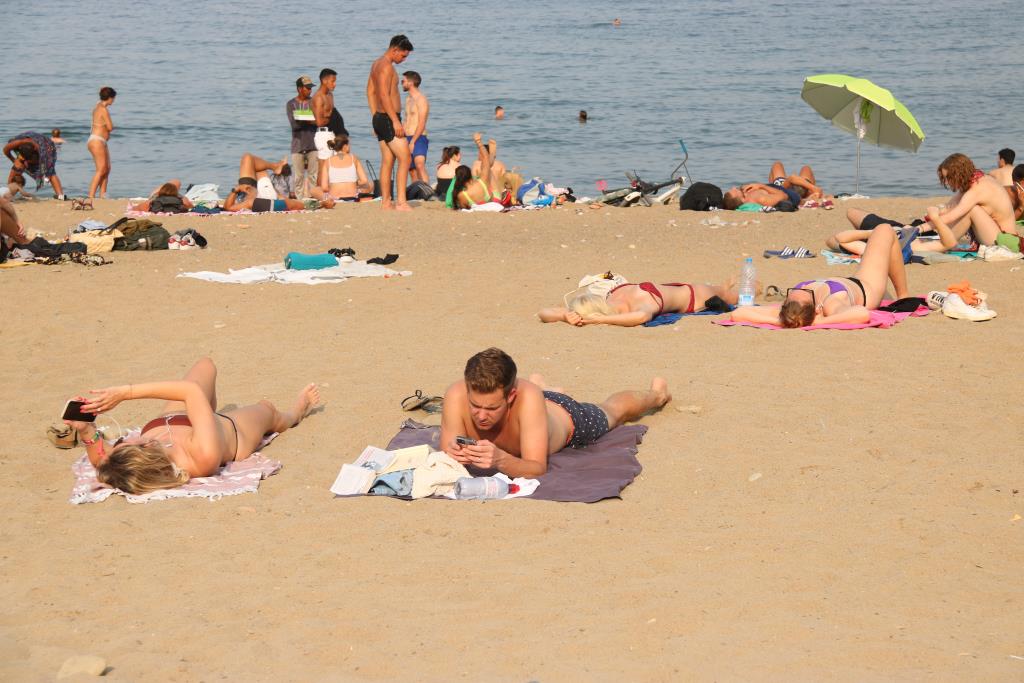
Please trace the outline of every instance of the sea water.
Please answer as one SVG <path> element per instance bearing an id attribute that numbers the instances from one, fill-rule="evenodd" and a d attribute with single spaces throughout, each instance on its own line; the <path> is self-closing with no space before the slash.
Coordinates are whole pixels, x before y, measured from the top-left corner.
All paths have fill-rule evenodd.
<path id="1" fill-rule="evenodd" d="M 473 160 L 472 132 L 497 139 L 500 159 L 526 176 L 535 176 L 592 196 L 599 180 L 614 188 L 626 184 L 625 170 L 651 180 L 665 179 L 681 160 L 680 138 L 688 144 L 690 177 L 723 185 L 766 180 L 771 162 L 779 158 L 791 173 L 810 163 L 823 187 L 832 192 L 854 190 L 856 138 L 831 126 L 799 98 L 804 77 L 822 72 L 863 76 L 890 90 L 913 112 L 927 136 L 917 154 L 863 146 L 860 191 L 869 195 L 940 195 L 935 166 L 951 152 L 966 152 L 984 169 L 995 167 L 997 150 L 1008 145 L 1024 155 L 1022 129 L 1024 54 L 1015 37 L 1024 18 L 1020 0 L 965 5 L 942 0 L 877 3 L 853 2 L 606 2 L 590 0 L 503 3 L 399 2 L 151 2 L 113 3 L 88 0 L 2 2 L 7 51 L 0 86 L 0 135 L 4 140 L 27 129 L 45 132 L 60 126 L 67 141 L 59 151 L 58 172 L 70 195 L 85 194 L 94 167 L 85 145 L 98 88 L 109 84 L 119 92 L 111 113 L 116 129 L 110 142 L 112 196 L 141 195 L 173 176 L 188 183 L 215 182 L 226 188 L 238 177 L 238 159 L 245 151 L 276 160 L 288 154 L 290 134 L 284 111 L 297 77 L 331 67 L 339 73 L 336 102 L 345 119 L 356 155 L 380 165 L 365 98 L 369 66 L 397 32 L 408 35 L 416 49 L 398 69 L 419 71 L 431 104 L 428 166 L 432 172 L 444 145 L 460 145 L 465 163 Z M 492 118 L 498 103 L 508 112 L 504 122 Z M 586 125 L 576 121 L 581 108 L 590 114 Z"/>

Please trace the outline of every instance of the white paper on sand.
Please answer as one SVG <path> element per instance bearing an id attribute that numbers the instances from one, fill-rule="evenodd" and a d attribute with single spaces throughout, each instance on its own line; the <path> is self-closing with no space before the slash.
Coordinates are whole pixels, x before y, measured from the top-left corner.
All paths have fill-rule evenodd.
<path id="1" fill-rule="evenodd" d="M 228 273 L 209 271 L 187 272 L 179 273 L 176 277 L 185 277 L 221 283 L 242 284 L 249 284 L 267 282 L 277 282 L 287 284 L 306 284 L 311 285 L 342 282 L 350 278 L 412 276 L 412 271 L 396 271 L 379 264 L 369 264 L 364 261 L 355 261 L 350 263 L 342 263 L 333 267 L 311 270 L 289 270 L 282 263 L 269 264 L 241 269 L 230 269 Z"/>
<path id="2" fill-rule="evenodd" d="M 364 495 L 368 492 L 377 476 L 395 460 L 395 453 L 372 446 L 368 446 L 352 464 L 344 463 L 334 483 L 330 488 L 331 492 L 338 496 Z"/>

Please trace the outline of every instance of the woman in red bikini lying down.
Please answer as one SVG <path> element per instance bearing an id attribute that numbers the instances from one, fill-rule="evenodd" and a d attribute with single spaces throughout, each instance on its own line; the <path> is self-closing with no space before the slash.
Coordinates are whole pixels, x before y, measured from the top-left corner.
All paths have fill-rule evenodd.
<path id="1" fill-rule="evenodd" d="M 878 308 L 885 294 L 888 280 L 892 282 L 897 300 L 907 297 L 907 282 L 903 256 L 895 230 L 891 225 L 883 223 L 870 233 L 859 265 L 853 276 L 803 281 L 788 290 L 781 306 L 746 306 L 735 309 L 731 315 L 732 321 L 776 324 L 786 329 L 833 323 L 869 323 L 870 311 Z"/>
<path id="2" fill-rule="evenodd" d="M 692 313 L 705 310 L 707 301 L 716 296 L 729 305 L 737 304 L 738 293 L 734 284 L 721 285 L 678 283 L 655 284 L 651 282 L 622 284 L 609 291 L 606 296 L 590 293 L 583 293 L 568 301 L 566 307 L 543 308 L 538 314 L 542 322 L 564 322 L 576 326 L 599 324 L 626 326 L 639 326 L 664 313 Z"/>
<path id="3" fill-rule="evenodd" d="M 297 425 L 319 401 L 319 388 L 310 383 L 299 394 L 290 410 L 282 411 L 266 400 L 222 413 L 216 412 L 216 367 L 209 358 L 201 358 L 181 380 L 117 386 L 93 391 L 83 407 L 85 412 L 100 413 L 110 411 L 124 400 L 159 399 L 168 401 L 159 416 L 145 425 L 139 437 L 106 443 L 92 422 L 65 421 L 76 429 L 101 482 L 129 493 L 138 494 L 181 485 L 191 478 L 214 475 L 226 462 L 243 460 L 255 451 L 265 434 L 284 431 Z"/>

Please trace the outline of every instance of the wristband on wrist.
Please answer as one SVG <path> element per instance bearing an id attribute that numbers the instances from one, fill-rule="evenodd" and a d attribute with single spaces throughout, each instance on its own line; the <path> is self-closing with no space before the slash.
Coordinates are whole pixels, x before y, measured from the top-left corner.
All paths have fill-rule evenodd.
<path id="1" fill-rule="evenodd" d="M 80 437 L 81 441 L 84 445 L 89 446 L 96 444 L 97 442 L 101 440 L 102 435 L 100 431 L 96 430 L 93 435 L 92 440 L 89 440 L 84 437 Z"/>

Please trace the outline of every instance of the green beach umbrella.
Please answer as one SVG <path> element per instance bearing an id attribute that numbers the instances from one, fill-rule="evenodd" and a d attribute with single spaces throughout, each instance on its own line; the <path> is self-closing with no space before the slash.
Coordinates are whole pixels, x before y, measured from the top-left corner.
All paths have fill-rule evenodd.
<path id="1" fill-rule="evenodd" d="M 805 78 L 801 98 L 835 126 L 856 135 L 858 140 L 857 153 L 856 187 L 859 192 L 860 154 L 861 141 L 866 141 L 876 145 L 916 152 L 925 137 L 924 133 L 913 116 L 905 106 L 894 97 L 890 91 L 864 79 L 841 74 L 823 74 Z"/>

